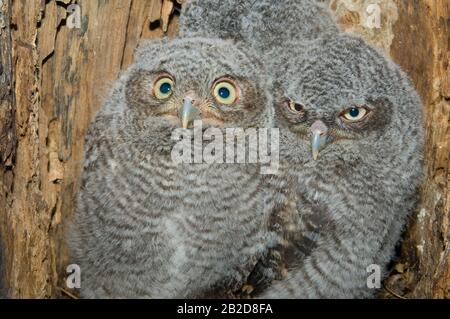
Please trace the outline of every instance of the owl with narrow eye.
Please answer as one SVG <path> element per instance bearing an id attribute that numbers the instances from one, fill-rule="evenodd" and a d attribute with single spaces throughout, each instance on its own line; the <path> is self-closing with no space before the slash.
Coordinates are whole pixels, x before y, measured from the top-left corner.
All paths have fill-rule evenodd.
<path id="1" fill-rule="evenodd" d="M 391 61 L 361 39 L 343 34 L 338 36 L 324 37 L 311 42 L 292 45 L 285 63 L 279 65 L 275 82 L 276 126 L 280 127 L 280 152 L 281 174 L 270 183 L 279 189 L 272 201 L 271 228 L 283 238 L 283 243 L 257 265 L 256 275 L 278 279 L 257 295 L 263 298 L 372 298 L 377 291 L 367 280 L 376 271 L 382 280 L 408 217 L 415 204 L 416 192 L 422 177 L 423 135 L 421 101 L 407 76 Z"/>
<path id="2" fill-rule="evenodd" d="M 248 1 L 242 4 L 235 1 L 211 1 L 191 0 L 185 8 L 181 23 L 182 32 L 193 34 L 211 34 L 215 32 L 226 38 L 242 41 L 260 52 L 269 71 L 274 77 L 275 126 L 280 127 L 280 173 L 265 180 L 265 207 L 269 212 L 269 229 L 280 236 L 280 244 L 260 259 L 249 279 L 257 297 L 317 298 L 322 297 L 371 297 L 376 291 L 367 287 L 368 267 L 375 265 L 384 274 L 408 215 L 415 203 L 415 192 L 420 182 L 422 167 L 423 135 L 420 100 L 407 77 L 396 65 L 362 40 L 341 34 L 326 6 L 326 1 Z M 220 28 L 228 24 L 231 28 Z"/>
<path id="3" fill-rule="evenodd" d="M 269 126 L 273 114 L 269 80 L 263 74 L 264 67 L 251 52 L 226 41 L 200 38 L 180 38 L 145 43 L 138 51 L 135 62 L 119 79 L 90 127 L 86 140 L 84 168 L 81 190 L 78 195 L 75 213 L 70 225 L 69 245 L 75 262 L 80 265 L 82 273 L 81 296 L 89 298 L 170 298 L 227 297 L 242 286 L 265 247 L 268 217 L 263 214 L 262 176 L 258 164 L 214 163 L 180 163 L 173 160 L 172 152 L 177 141 L 173 136 L 174 130 L 181 130 L 192 138 L 195 121 L 201 121 L 203 133 L 209 128 L 224 130 L 231 128 L 256 128 Z"/>

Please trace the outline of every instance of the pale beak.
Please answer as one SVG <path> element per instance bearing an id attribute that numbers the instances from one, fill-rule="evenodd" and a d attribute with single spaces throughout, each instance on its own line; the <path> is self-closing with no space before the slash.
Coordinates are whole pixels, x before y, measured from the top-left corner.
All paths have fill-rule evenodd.
<path id="1" fill-rule="evenodd" d="M 182 127 L 182 128 L 186 129 L 190 127 L 194 120 L 196 119 L 200 112 L 199 111 L 194 105 L 193 107 L 193 102 L 192 98 L 188 97 L 185 97 L 183 101 L 183 105 L 180 109 L 178 115 L 180 119 Z"/>
<path id="2" fill-rule="evenodd" d="M 320 150 L 324 148 L 326 144 L 327 140 L 327 135 L 328 129 L 326 125 L 320 120 L 317 120 L 317 121 L 313 123 L 310 129 L 311 133 L 311 139 L 312 155 L 314 160 L 317 160 Z"/>

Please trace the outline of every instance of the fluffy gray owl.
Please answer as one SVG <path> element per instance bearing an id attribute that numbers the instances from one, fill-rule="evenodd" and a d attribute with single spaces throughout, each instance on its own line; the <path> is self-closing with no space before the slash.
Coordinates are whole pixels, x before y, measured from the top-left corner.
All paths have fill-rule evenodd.
<path id="1" fill-rule="evenodd" d="M 177 164 L 172 160 L 171 153 L 176 142 L 171 135 L 175 129 L 182 127 L 188 132 L 192 131 L 192 121 L 200 118 L 203 122 L 203 131 L 210 127 L 225 128 L 257 128 L 269 125 L 272 103 L 262 65 L 250 53 L 226 41 L 196 38 L 148 42 L 141 47 L 135 62 L 116 83 L 109 98 L 100 111 L 90 129 L 86 141 L 86 151 L 81 191 L 78 196 L 75 215 L 71 223 L 69 243 L 74 259 L 81 267 L 82 274 L 81 293 L 83 297 L 118 298 L 170 298 L 227 296 L 229 291 L 239 290 L 263 251 L 268 219 L 263 213 L 262 176 L 257 164 Z"/>
<path id="2" fill-rule="evenodd" d="M 261 53 L 267 54 L 271 57 L 279 55 L 278 47 L 288 45 L 296 40 L 303 41 L 314 39 L 324 33 L 336 34 L 339 30 L 332 17 L 324 1 L 312 0 L 252 0 L 248 1 L 226 0 L 188 0 L 183 8 L 180 20 L 180 35 L 190 35 L 216 37 L 244 42 Z M 270 57 L 267 62 L 271 62 Z"/>
<path id="3" fill-rule="evenodd" d="M 373 297 L 377 290 L 367 284 L 369 276 L 379 269 L 382 277 L 386 274 L 387 265 L 393 256 L 409 213 L 413 210 L 416 192 L 421 178 L 423 135 L 421 101 L 406 75 L 393 63 L 361 39 L 342 34 L 292 46 L 276 72 L 275 95 L 277 125 L 281 129 L 280 155 L 282 174 L 272 179 L 270 184 L 280 189 L 272 199 L 272 228 L 285 239 L 268 260 L 263 260 L 257 268 L 260 276 L 273 277 L 271 270 L 278 270 L 278 280 L 258 296 L 264 298 L 358 298 Z"/>
<path id="4" fill-rule="evenodd" d="M 323 3 L 315 1 L 265 1 L 238 3 L 234 1 L 199 1 L 188 2 L 180 28 L 187 34 L 218 34 L 248 43 L 264 55 L 265 62 L 277 83 L 274 89 L 276 108 L 276 125 L 281 129 L 281 173 L 266 180 L 266 210 L 270 211 L 271 229 L 281 236 L 281 244 L 260 260 L 250 278 L 249 283 L 256 287 L 255 293 L 261 297 L 372 297 L 375 291 L 367 288 L 367 267 L 377 263 L 384 276 L 387 263 L 391 258 L 408 214 L 414 204 L 414 195 L 420 180 L 423 138 L 420 101 L 406 76 L 392 63 L 362 40 L 338 34 L 338 29 Z M 279 281 L 261 293 L 275 278 Z"/>

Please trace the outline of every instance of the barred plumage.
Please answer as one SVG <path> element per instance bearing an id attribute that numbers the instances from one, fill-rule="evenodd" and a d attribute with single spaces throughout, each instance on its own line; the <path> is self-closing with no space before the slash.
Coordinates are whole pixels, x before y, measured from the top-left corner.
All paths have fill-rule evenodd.
<path id="1" fill-rule="evenodd" d="M 423 129 L 420 99 L 406 75 L 391 61 L 359 38 L 342 34 L 322 1 L 215 1 L 191 0 L 184 8 L 181 23 L 181 34 L 217 35 L 243 43 L 259 52 L 275 82 L 274 90 L 275 124 L 281 131 L 280 155 L 281 173 L 266 180 L 266 209 L 271 217 L 271 229 L 281 237 L 281 243 L 260 260 L 250 278 L 250 283 L 257 286 L 256 294 L 260 297 L 329 297 L 371 297 L 376 291 L 367 287 L 367 266 L 377 263 L 384 274 L 408 215 L 415 204 L 415 195 L 422 173 Z M 350 109 L 355 114 L 369 113 L 357 121 L 349 121 L 342 118 Z"/>
<path id="2" fill-rule="evenodd" d="M 276 108 L 276 117 L 282 132 L 281 157 L 284 176 L 291 176 L 292 200 L 297 201 L 298 222 L 282 227 L 282 234 L 298 231 L 302 235 L 287 242 L 287 246 L 301 246 L 302 253 L 295 266 L 258 296 L 264 298 L 358 298 L 373 297 L 377 291 L 367 285 L 367 267 L 374 264 L 380 267 L 382 279 L 387 273 L 387 265 L 395 253 L 395 247 L 415 202 L 415 195 L 421 180 L 422 170 L 423 136 L 421 102 L 408 78 L 397 66 L 359 38 L 342 34 L 338 36 L 325 36 L 306 45 L 292 46 L 289 55 L 297 57 L 280 67 L 278 80 L 275 86 L 275 100 L 281 102 Z M 321 132 L 327 136 L 326 145 L 322 147 L 316 161 L 311 151 L 313 128 L 317 123 L 323 124 L 329 131 Z M 349 109 L 367 112 L 366 116 L 353 122 L 343 117 Z M 289 107 L 294 102 L 301 106 L 298 111 Z"/>
<path id="3" fill-rule="evenodd" d="M 125 298 L 157 298 L 230 296 L 230 292 L 240 290 L 258 258 L 263 253 L 268 217 L 263 215 L 262 177 L 259 164 L 176 164 L 171 157 L 171 150 L 175 143 L 171 138 L 172 131 L 181 125 L 174 114 L 182 106 L 184 97 L 195 93 L 197 102 L 204 101 L 210 108 L 197 104 L 207 122 L 213 111 L 215 121 L 204 126 L 229 127 L 264 127 L 269 125 L 273 110 L 268 90 L 271 83 L 257 72 L 263 68 L 250 52 L 225 41 L 195 38 L 149 42 L 141 47 L 136 62 L 117 82 L 110 97 L 101 109 L 90 129 L 86 142 L 86 156 L 82 187 L 77 199 L 77 204 L 69 241 L 75 261 L 81 265 L 82 275 L 82 297 Z M 213 100 L 211 85 L 222 76 L 233 78 L 240 87 L 240 98 L 232 105 L 222 105 Z M 176 82 L 171 98 L 158 101 L 151 93 L 161 72 L 170 74 Z"/>

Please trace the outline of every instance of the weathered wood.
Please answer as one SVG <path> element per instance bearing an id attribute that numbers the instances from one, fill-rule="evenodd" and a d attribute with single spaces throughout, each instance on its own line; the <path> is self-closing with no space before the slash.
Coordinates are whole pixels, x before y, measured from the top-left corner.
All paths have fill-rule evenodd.
<path id="1" fill-rule="evenodd" d="M 76 1 L 81 9 L 81 26 L 73 28 L 71 5 L 74 1 L 34 1 L 17 0 L 3 1 L 2 12 L 7 20 L 0 25 L 2 74 L 0 78 L 2 100 L 0 106 L 0 147 L 1 155 L 0 179 L 2 187 L 0 198 L 0 221 L 6 248 L 7 272 L 6 276 L 10 297 L 60 297 L 60 289 L 64 283 L 64 270 L 68 262 L 64 244 L 64 222 L 72 211 L 74 195 L 77 189 L 81 163 L 84 135 L 91 120 L 107 93 L 111 83 L 117 78 L 122 69 L 131 63 L 134 50 L 142 38 L 160 37 L 164 33 L 158 28 L 150 30 L 149 16 L 162 15 L 161 11 L 157 13 L 150 12 L 151 1 L 142 0 Z M 9 91 L 13 72 L 15 76 L 15 86 Z M 167 13 L 162 24 L 167 24 Z M 11 42 L 13 66 L 10 62 L 11 58 Z M 10 35 L 13 41 L 6 41 Z M 174 31 L 170 25 L 169 33 Z M 14 141 L 17 134 L 17 145 Z"/>
<path id="2" fill-rule="evenodd" d="M 425 160 L 426 166 L 426 174 L 421 193 L 421 201 L 418 207 L 418 213 L 407 234 L 403 249 L 405 269 L 401 274 L 405 293 L 408 297 L 450 298 L 450 164 L 449 160 L 450 150 L 450 23 L 450 2 L 446 0 L 397 1 L 398 9 L 401 13 L 394 29 L 395 38 L 391 48 L 391 55 L 411 76 L 424 101 L 427 131 Z"/>
<path id="3" fill-rule="evenodd" d="M 10 242 L 6 233 L 5 214 L 11 207 L 11 196 L 13 185 L 13 174 L 12 167 L 14 159 L 16 140 L 15 127 L 14 98 L 12 90 L 13 84 L 13 71 L 11 51 L 10 8 L 10 1 L 0 0 L 0 251 L 0 278 L 5 278 L 8 267 L 7 260 L 4 256 L 10 253 Z M 5 289 L 3 280 L 0 280 L 0 294 L 3 294 L 3 290 Z"/>

